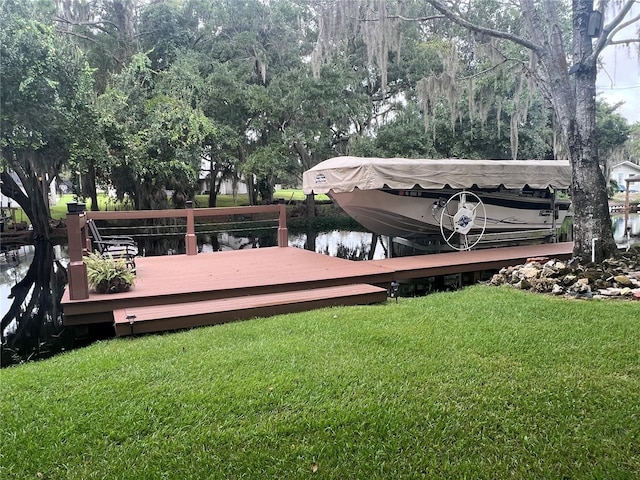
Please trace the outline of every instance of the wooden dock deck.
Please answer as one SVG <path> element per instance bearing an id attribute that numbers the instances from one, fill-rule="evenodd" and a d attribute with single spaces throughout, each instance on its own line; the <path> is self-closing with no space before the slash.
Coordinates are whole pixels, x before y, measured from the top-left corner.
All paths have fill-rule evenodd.
<path id="1" fill-rule="evenodd" d="M 521 264 L 530 258 L 543 257 L 563 259 L 570 258 L 573 250 L 573 242 L 556 243 L 475 250 L 416 256 L 400 257 L 372 261 L 371 263 L 393 270 L 393 279 L 397 280 L 421 278 L 460 273 L 499 269 L 505 266 Z"/>
<path id="2" fill-rule="evenodd" d="M 146 332 L 187 328 L 280 313 L 296 312 L 325 306 L 367 304 L 385 301 L 387 289 L 391 281 L 494 269 L 523 262 L 530 257 L 569 258 L 572 251 L 572 243 L 559 243 L 417 256 L 357 262 L 328 256 L 292 247 L 275 247 L 185 255 L 136 258 L 137 282 L 131 291 L 117 294 L 90 294 L 88 299 L 71 300 L 67 290 L 63 296 L 64 324 L 70 326 L 109 322 L 115 325 L 116 335 L 127 335 Z"/>

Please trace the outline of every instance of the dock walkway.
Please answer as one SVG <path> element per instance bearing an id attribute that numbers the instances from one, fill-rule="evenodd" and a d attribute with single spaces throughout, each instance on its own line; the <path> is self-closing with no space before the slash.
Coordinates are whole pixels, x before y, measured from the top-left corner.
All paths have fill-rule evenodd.
<path id="1" fill-rule="evenodd" d="M 88 299 L 71 300 L 67 289 L 62 299 L 65 325 L 72 326 L 109 322 L 114 324 L 118 335 L 188 328 L 281 313 L 296 312 L 325 306 L 367 304 L 385 301 L 387 289 L 392 281 L 495 269 L 524 262 L 529 257 L 569 258 L 572 251 L 572 242 L 415 256 L 371 261 L 350 261 L 291 247 L 274 247 L 200 254 L 136 258 L 137 277 L 134 288 L 128 292 L 113 294 L 90 294 Z"/>

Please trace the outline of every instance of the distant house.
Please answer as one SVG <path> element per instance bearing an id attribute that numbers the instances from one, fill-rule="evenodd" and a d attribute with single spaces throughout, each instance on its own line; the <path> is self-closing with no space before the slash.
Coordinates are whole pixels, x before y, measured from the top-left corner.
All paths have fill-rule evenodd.
<path id="1" fill-rule="evenodd" d="M 611 172 L 610 179 L 615 180 L 618 186 L 622 187 L 626 186 L 625 180 L 630 177 L 635 175 L 640 177 L 640 165 L 637 165 L 629 161 L 625 161 L 615 165 L 611 168 Z M 640 190 L 640 182 L 630 185 L 630 189 L 636 190 Z"/>
<path id="2" fill-rule="evenodd" d="M 210 171 L 211 161 L 202 159 L 201 162 L 201 167 L 198 181 L 199 185 L 200 193 L 205 193 L 209 191 L 211 187 Z M 223 195 L 229 195 L 233 194 L 233 182 L 229 179 L 224 179 L 221 185 L 219 193 Z M 244 177 L 241 177 L 236 186 L 237 194 L 246 194 L 248 190 Z M 218 180 L 221 176 L 221 173 L 218 173 Z"/>

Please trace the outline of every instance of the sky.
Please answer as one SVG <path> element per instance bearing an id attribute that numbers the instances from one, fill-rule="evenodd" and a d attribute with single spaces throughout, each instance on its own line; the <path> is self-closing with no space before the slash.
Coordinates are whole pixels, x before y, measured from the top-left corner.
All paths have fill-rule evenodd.
<path id="1" fill-rule="evenodd" d="M 609 46 L 602 52 L 601 57 L 603 67 L 599 72 L 596 83 L 596 87 L 600 98 L 604 98 L 609 104 L 614 104 L 620 101 L 626 102 L 618 111 L 631 123 L 640 122 L 640 52 L 638 43 L 628 46 Z M 620 32 L 614 39 L 638 39 L 637 25 L 631 25 Z M 627 17 L 640 14 L 640 5 L 635 5 Z"/>
<path id="2" fill-rule="evenodd" d="M 621 46 L 614 50 L 612 46 L 607 48 L 602 55 L 602 60 L 605 68 L 599 72 L 597 79 L 596 86 L 599 98 L 603 98 L 610 104 L 614 104 L 620 101 L 625 101 L 624 105 L 619 108 L 618 112 L 626 118 L 631 123 L 640 122 L 640 61 L 631 50 Z"/>

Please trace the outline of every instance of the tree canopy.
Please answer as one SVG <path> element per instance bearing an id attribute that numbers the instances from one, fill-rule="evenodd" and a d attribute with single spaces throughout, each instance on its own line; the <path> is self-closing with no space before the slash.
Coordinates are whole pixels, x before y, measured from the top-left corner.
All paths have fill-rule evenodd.
<path id="1" fill-rule="evenodd" d="M 0 57 L 2 77 L 0 88 L 2 133 L 1 140 L 3 170 L 0 174 L 3 193 L 17 201 L 31 221 L 36 237 L 49 237 L 49 216 L 48 187 L 72 156 L 81 156 L 84 149 L 91 149 L 94 140 L 84 128 L 95 117 L 92 108 L 93 84 L 90 69 L 83 60 L 82 53 L 72 48 L 65 38 L 56 35 L 51 24 L 33 4 L 10 0 L 0 3 L 0 21 L 3 26 L 0 32 Z M 9 174 L 14 173 L 17 179 Z"/>
<path id="2" fill-rule="evenodd" d="M 3 192 L 19 200 L 39 233 L 46 231 L 46 219 L 33 220 L 46 203 L 45 183 L 62 173 L 83 178 L 80 194 L 94 198 L 98 186 L 115 188 L 118 195 L 131 197 L 137 208 L 160 208 L 169 204 L 165 192 L 172 191 L 177 206 L 194 195 L 200 178 L 208 175 L 211 207 L 222 181 L 246 179 L 253 202 L 270 200 L 275 183 L 298 184 L 302 171 L 329 157 L 344 154 L 417 157 L 516 158 L 571 158 L 574 174 L 571 194 L 575 205 L 576 256 L 584 257 L 597 237 L 599 258 L 615 250 L 607 210 L 604 159 L 634 151 L 635 128 L 629 130 L 631 143 L 627 143 L 627 125 L 611 106 L 602 105 L 596 124 L 595 76 L 598 56 L 605 47 L 624 41 L 616 36 L 623 27 L 639 23 L 633 0 L 602 2 L 597 9 L 592 0 L 529 0 L 419 1 L 345 0 L 201 1 L 83 0 L 53 1 L 1 0 Z M 23 194 L 8 174 L 14 171 L 29 188 Z M 597 12 L 604 13 L 604 24 L 597 23 Z"/>

